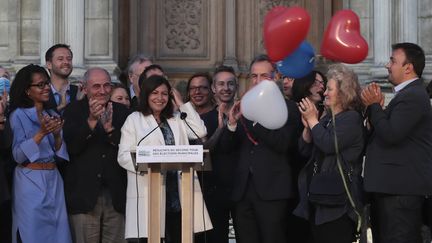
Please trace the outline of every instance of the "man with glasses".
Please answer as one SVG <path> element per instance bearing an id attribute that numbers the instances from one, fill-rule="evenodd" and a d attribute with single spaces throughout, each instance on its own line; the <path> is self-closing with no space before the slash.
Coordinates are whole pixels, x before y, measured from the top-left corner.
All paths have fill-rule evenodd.
<path id="1" fill-rule="evenodd" d="M 423 85 L 421 78 L 425 63 L 425 54 L 421 47 L 412 43 L 400 43 L 392 45 L 392 55 L 386 66 L 389 74 L 388 81 L 393 84 L 396 94 L 385 109 L 383 107 L 384 97 L 378 85 L 374 83 L 367 86 L 362 92 L 361 96 L 364 103 L 367 107 L 368 116 L 372 131 L 367 147 L 364 174 L 364 186 L 366 191 L 371 193 L 371 218 L 373 238 L 373 242 L 384 243 L 421 242 L 422 206 L 426 195 L 432 195 L 432 111 L 429 97 Z"/>
<path id="2" fill-rule="evenodd" d="M 144 54 L 138 53 L 129 60 L 128 66 L 127 71 L 128 69 L 128 79 L 130 83 L 130 88 L 129 88 L 131 100 L 131 106 L 132 110 L 136 110 L 138 107 L 140 89 L 139 82 L 140 75 L 142 74 L 146 67 L 152 65 L 152 59 Z"/>
<path id="3" fill-rule="evenodd" d="M 101 242 L 110 243 L 124 242 L 124 236 L 125 224 L 124 219 L 126 196 L 126 171 L 120 167 L 117 161 L 118 146 L 121 134 L 120 130 L 129 112 L 125 106 L 114 102 L 109 102 L 111 90 L 111 81 L 109 73 L 103 68 L 91 68 L 84 74 L 83 89 L 85 96 L 82 100 L 73 102 L 65 109 L 64 116 L 65 122 L 63 130 L 65 139 L 70 157 L 70 162 L 66 165 L 64 180 L 66 201 L 74 242 L 79 243 L 97 243 Z"/>
<path id="4" fill-rule="evenodd" d="M 227 149 L 239 150 L 239 157 L 236 166 L 232 194 L 235 205 L 234 219 L 236 226 L 237 243 L 287 243 L 287 226 L 289 203 L 289 199 L 293 197 L 293 188 L 296 184 L 292 181 L 290 161 L 293 154 L 289 152 L 296 148 L 300 122 L 300 115 L 297 107 L 294 102 L 286 100 L 289 112 L 289 118 L 282 128 L 275 130 L 268 129 L 256 122 L 248 120 L 243 117 L 238 102 L 233 106 L 229 113 L 228 123 L 223 132 L 219 144 Z M 266 55 L 260 55 L 253 60 L 250 66 L 250 81 L 252 87 L 264 80 L 274 80 L 275 74 L 275 67 Z"/>
<path id="5" fill-rule="evenodd" d="M 50 108 L 55 110 L 61 114 L 68 103 L 77 99 L 78 87 L 74 85 L 71 85 L 68 79 L 73 69 L 72 61 L 73 57 L 73 54 L 69 46 L 65 44 L 56 44 L 48 49 L 45 54 L 46 67 L 49 71 L 50 75 L 51 87 L 50 98 L 48 102 Z"/>

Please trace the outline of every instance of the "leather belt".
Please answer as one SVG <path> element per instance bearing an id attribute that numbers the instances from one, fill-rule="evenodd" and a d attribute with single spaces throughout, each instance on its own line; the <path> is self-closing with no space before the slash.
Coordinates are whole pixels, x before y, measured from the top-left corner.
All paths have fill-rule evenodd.
<path id="1" fill-rule="evenodd" d="M 21 163 L 19 166 L 21 167 L 30 169 L 35 170 L 54 170 L 56 167 L 56 163 L 54 162 L 35 162 L 31 163 L 27 162 L 25 163 Z"/>

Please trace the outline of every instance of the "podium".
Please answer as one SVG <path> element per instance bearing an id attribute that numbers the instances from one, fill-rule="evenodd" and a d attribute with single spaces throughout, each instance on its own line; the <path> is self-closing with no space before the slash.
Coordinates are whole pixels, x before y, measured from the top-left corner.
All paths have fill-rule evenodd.
<path id="1" fill-rule="evenodd" d="M 178 145 L 174 146 L 138 146 L 135 151 L 131 151 L 131 155 L 135 167 L 139 172 L 143 172 L 147 171 L 149 178 L 149 200 L 148 243 L 160 243 L 161 233 L 160 227 L 161 225 L 161 192 L 162 172 L 169 170 L 180 170 L 182 173 L 180 194 L 182 211 L 181 216 L 182 231 L 181 232 L 181 243 L 193 243 L 194 219 L 194 197 L 194 170 L 211 170 L 210 156 L 208 151 L 203 150 L 202 145 Z"/>

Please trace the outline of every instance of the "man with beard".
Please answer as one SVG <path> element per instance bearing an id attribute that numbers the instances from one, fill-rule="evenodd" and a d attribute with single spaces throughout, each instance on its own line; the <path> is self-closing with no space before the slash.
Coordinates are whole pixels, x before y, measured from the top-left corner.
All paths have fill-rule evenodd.
<path id="1" fill-rule="evenodd" d="M 55 109 L 59 113 L 63 111 L 67 104 L 76 99 L 78 90 L 78 87 L 74 85 L 70 85 L 68 78 L 72 72 L 73 69 L 72 64 L 73 54 L 69 46 L 65 44 L 57 44 L 47 49 L 45 56 L 46 66 L 50 73 L 51 87 L 50 97 L 49 102 L 49 108 Z"/>
<path id="2" fill-rule="evenodd" d="M 66 201 L 74 242 L 97 243 L 101 242 L 110 243 L 124 242 L 124 235 L 125 225 L 124 218 L 126 198 L 126 171 L 120 167 L 117 161 L 118 146 L 121 134 L 120 130 L 129 112 L 125 106 L 109 101 L 111 90 L 111 82 L 109 73 L 103 68 L 91 68 L 84 74 L 83 83 L 83 90 L 85 97 L 81 100 L 73 102 L 65 109 L 64 116 L 65 122 L 63 130 L 65 140 L 70 157 L 70 161 L 66 166 L 64 180 Z"/>
<path id="3" fill-rule="evenodd" d="M 373 242 L 384 243 L 421 242 L 422 206 L 426 195 L 432 195 L 432 111 L 429 96 L 425 89 L 421 78 L 425 65 L 425 54 L 421 47 L 412 43 L 397 43 L 392 46 L 392 54 L 389 61 L 386 65 L 389 75 L 388 80 L 394 86 L 395 96 L 384 109 L 384 95 L 377 84 L 373 83 L 364 88 L 361 94 L 362 101 L 367 108 L 367 113 L 371 128 L 371 132 L 367 146 L 364 170 L 364 183 L 365 191 L 370 193 L 371 207 L 371 221 L 373 237 Z"/>

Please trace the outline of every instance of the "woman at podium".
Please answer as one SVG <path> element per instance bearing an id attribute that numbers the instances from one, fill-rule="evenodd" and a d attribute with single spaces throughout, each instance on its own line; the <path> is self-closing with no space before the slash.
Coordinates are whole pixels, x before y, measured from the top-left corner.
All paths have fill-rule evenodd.
<path id="1" fill-rule="evenodd" d="M 140 102 L 138 110 L 129 115 L 121 130 L 122 135 L 119 146 L 118 161 L 121 166 L 127 170 L 128 178 L 126 209 L 126 221 L 125 238 L 130 242 L 145 242 L 148 237 L 148 217 L 149 207 L 148 203 L 149 189 L 148 173 L 137 171 L 130 152 L 135 150 L 138 145 L 168 145 L 189 145 L 189 139 L 196 139 L 196 135 L 203 138 L 206 134 L 206 127 L 190 103 L 183 103 L 181 96 L 176 90 L 172 89 L 167 79 L 156 75 L 143 80 L 145 76 L 141 75 L 140 80 L 141 85 Z M 165 242 L 180 242 L 181 236 L 181 208 L 179 194 L 179 171 L 168 171 L 163 174 L 162 193 L 161 207 L 162 211 L 161 220 L 161 235 L 165 235 Z M 212 228 L 209 216 L 202 200 L 202 195 L 199 183 L 195 175 L 194 180 L 194 232 L 201 232 Z M 174 111 L 174 106 L 178 107 L 178 111 Z"/>

